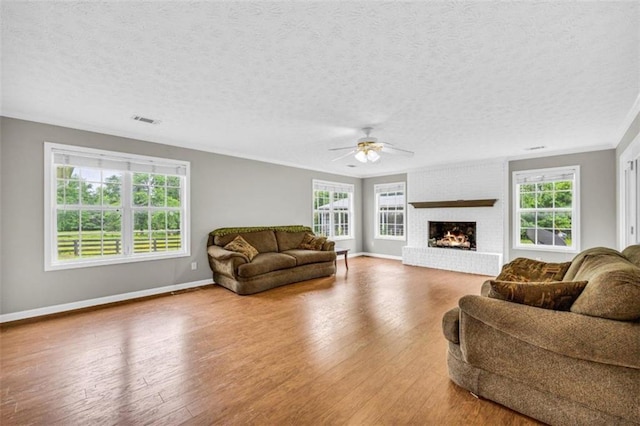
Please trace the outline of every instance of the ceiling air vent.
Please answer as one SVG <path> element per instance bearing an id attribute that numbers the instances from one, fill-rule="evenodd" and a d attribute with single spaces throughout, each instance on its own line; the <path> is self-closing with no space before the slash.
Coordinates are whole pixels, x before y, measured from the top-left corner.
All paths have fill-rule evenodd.
<path id="1" fill-rule="evenodd" d="M 525 150 L 530 151 L 532 151 L 544 149 L 546 148 L 546 146 L 540 145 L 541 146 L 536 146 L 525 148 Z"/>
<path id="2" fill-rule="evenodd" d="M 132 119 L 138 121 L 149 124 L 159 124 L 161 120 L 157 120 L 141 116 L 139 116 L 135 115 L 137 116 L 132 116 Z"/>

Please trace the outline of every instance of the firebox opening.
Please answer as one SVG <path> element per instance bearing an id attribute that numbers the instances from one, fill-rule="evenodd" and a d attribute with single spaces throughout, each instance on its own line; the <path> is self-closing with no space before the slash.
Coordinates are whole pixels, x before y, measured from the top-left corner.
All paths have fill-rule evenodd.
<path id="1" fill-rule="evenodd" d="M 429 247 L 444 248 L 449 248 L 476 251 L 476 222 L 443 222 L 429 221 L 429 238 L 428 243 Z"/>

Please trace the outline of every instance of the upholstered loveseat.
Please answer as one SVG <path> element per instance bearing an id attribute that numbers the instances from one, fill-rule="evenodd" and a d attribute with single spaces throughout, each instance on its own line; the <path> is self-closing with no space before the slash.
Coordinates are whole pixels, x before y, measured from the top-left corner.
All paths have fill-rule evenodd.
<path id="1" fill-rule="evenodd" d="M 322 237 L 315 237 L 310 227 L 296 226 L 232 228 L 222 228 L 212 231 L 209 235 L 207 246 L 208 260 L 213 273 L 214 282 L 241 295 L 253 294 L 283 285 L 331 275 L 335 273 L 336 254 L 334 250 L 335 243 Z"/>
<path id="2" fill-rule="evenodd" d="M 459 300 L 459 306 L 448 311 L 443 318 L 443 330 L 448 343 L 448 367 L 451 380 L 476 395 L 499 403 L 531 417 L 553 425 L 623 425 L 640 424 L 640 245 L 627 247 L 622 253 L 612 249 L 598 248 L 586 250 L 566 264 L 551 264 L 520 258 L 506 265 L 497 279 L 484 282 L 480 295 L 466 295 Z"/>

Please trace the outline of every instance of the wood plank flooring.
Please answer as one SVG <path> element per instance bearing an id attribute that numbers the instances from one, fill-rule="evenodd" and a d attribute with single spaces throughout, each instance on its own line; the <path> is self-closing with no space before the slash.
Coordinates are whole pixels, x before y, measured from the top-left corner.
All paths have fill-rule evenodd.
<path id="1" fill-rule="evenodd" d="M 250 296 L 238 296 L 223 288 L 215 286 L 22 324 L 5 325 L 0 333 L 0 421 L 1 425 L 45 424 L 82 425 L 142 424 L 191 425 L 226 424 L 289 425 L 349 424 L 360 425 L 534 425 L 538 422 L 489 401 L 477 399 L 448 380 L 446 362 L 446 343 L 441 330 L 441 317 L 464 294 L 477 293 L 486 277 L 402 265 L 399 261 L 370 258 L 353 258 L 348 272 L 340 261 L 336 276 L 287 286 Z"/>

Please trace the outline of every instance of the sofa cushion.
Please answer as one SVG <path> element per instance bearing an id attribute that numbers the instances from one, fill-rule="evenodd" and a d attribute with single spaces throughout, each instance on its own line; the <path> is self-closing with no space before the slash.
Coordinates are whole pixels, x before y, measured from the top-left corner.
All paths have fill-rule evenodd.
<path id="1" fill-rule="evenodd" d="M 602 258 L 602 263 L 616 262 L 621 261 L 626 261 L 626 259 L 616 250 L 604 247 L 595 247 L 583 251 L 574 257 L 575 258 L 571 261 L 571 265 L 564 277 L 563 280 L 568 281 L 587 280 L 588 282 L 597 271 L 599 265 L 592 262 L 588 262 L 584 265 L 585 259 L 597 257 Z"/>
<path id="2" fill-rule="evenodd" d="M 305 236 L 308 232 L 294 232 L 276 231 L 275 234 L 278 246 L 279 252 L 283 252 L 289 250 L 298 248 L 302 241 Z"/>
<path id="3" fill-rule="evenodd" d="M 523 282 L 538 282 L 561 281 L 564 277 L 572 262 L 558 263 L 549 263 L 527 258 L 517 258 L 512 261 L 504 265 L 496 280 L 502 281 Z"/>
<path id="4" fill-rule="evenodd" d="M 298 247 L 299 249 L 314 250 L 322 250 L 324 244 L 327 240 L 327 238 L 322 236 L 316 236 L 312 234 L 308 233 L 303 236 L 302 241 Z"/>
<path id="5" fill-rule="evenodd" d="M 580 296 L 571 307 L 571 312 L 614 320 L 627 321 L 633 321 L 640 320 L 640 269 L 631 264 L 616 263 L 618 264 L 603 265 L 600 272 L 594 275 Z M 596 260 L 587 258 L 584 263 L 590 263 Z"/>
<path id="6" fill-rule="evenodd" d="M 548 282 L 513 282 L 493 280 L 490 283 L 491 287 L 488 295 L 489 297 L 546 309 L 559 310 L 568 311 L 574 302 L 581 293 L 587 284 L 587 281 L 571 282 L 556 281 Z"/>
<path id="7" fill-rule="evenodd" d="M 238 266 L 238 277 L 248 278 L 274 271 L 289 268 L 296 266 L 296 259 L 286 254 L 269 252 L 271 253 L 260 253 L 249 263 Z"/>
<path id="8" fill-rule="evenodd" d="M 224 249 L 235 252 L 245 255 L 250 262 L 259 252 L 243 238 L 240 236 L 236 236 L 233 240 L 224 246 Z"/>
<path id="9" fill-rule="evenodd" d="M 232 233 L 214 237 L 214 242 L 215 244 L 223 247 L 230 242 L 237 236 L 240 235 L 260 253 L 273 252 L 277 252 L 278 250 L 277 242 L 275 236 L 274 231 L 270 230 L 265 230 L 261 231 L 240 233 Z"/>
<path id="10" fill-rule="evenodd" d="M 640 244 L 638 245 L 633 245 L 629 246 L 623 250 L 621 254 L 630 262 L 634 264 L 635 266 L 640 267 Z"/>
<path id="11" fill-rule="evenodd" d="M 302 265 L 322 262 L 335 261 L 336 257 L 335 251 L 322 251 L 299 249 L 292 249 L 284 252 L 284 254 L 290 255 L 296 259 L 296 265 Z"/>

